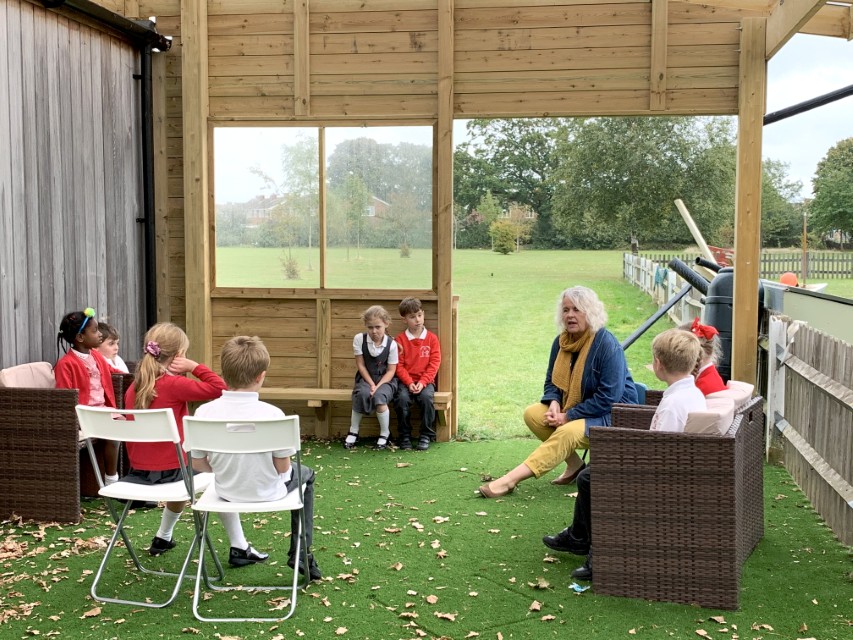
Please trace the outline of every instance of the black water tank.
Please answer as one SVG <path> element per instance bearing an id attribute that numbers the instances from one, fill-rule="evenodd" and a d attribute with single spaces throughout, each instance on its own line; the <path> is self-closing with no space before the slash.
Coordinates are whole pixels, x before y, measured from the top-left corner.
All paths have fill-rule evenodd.
<path id="1" fill-rule="evenodd" d="M 717 368 L 723 380 L 727 382 L 731 376 L 732 319 L 734 276 L 732 267 L 727 267 L 720 270 L 708 286 L 707 294 L 704 299 L 704 323 L 715 327 L 719 332 L 722 350 L 722 354 Z"/>
<path id="2" fill-rule="evenodd" d="M 719 331 L 722 351 L 721 358 L 717 368 L 723 380 L 727 382 L 731 377 L 732 324 L 733 308 L 734 270 L 730 267 L 725 267 L 720 270 L 708 286 L 707 294 L 704 298 L 704 323 L 715 327 Z M 759 281 L 758 286 L 759 313 L 757 321 L 760 323 L 764 313 L 763 287 Z"/>

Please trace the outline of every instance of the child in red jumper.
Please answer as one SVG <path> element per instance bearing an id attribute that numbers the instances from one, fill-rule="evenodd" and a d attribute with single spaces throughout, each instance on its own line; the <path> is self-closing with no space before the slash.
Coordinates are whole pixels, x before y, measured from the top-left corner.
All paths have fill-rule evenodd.
<path id="1" fill-rule="evenodd" d="M 682 324 L 679 328 L 692 333 L 697 337 L 702 348 L 702 357 L 693 374 L 696 379 L 695 383 L 704 396 L 727 389 L 716 367 L 721 351 L 719 332 L 714 326 L 701 324 L 698 317 L 691 323 Z"/>
<path id="2" fill-rule="evenodd" d="M 440 345 L 437 336 L 424 327 L 424 314 L 420 300 L 413 297 L 406 297 L 399 305 L 400 314 L 408 328 L 396 337 L 399 353 L 399 360 L 396 371 L 396 375 L 400 382 L 395 400 L 395 405 L 401 449 L 412 449 L 411 403 L 416 403 L 420 408 L 422 420 L 417 449 L 423 451 L 428 449 L 431 441 L 435 439 L 435 416 L 434 396 L 436 388 L 436 377 L 441 361 Z"/>
<path id="3" fill-rule="evenodd" d="M 181 329 L 172 323 L 158 323 L 149 330 L 144 339 L 143 355 L 137 365 L 134 381 L 126 393 L 126 406 L 138 409 L 169 408 L 173 411 L 180 435 L 183 441 L 183 418 L 189 414 L 187 403 L 191 401 L 207 401 L 217 399 L 227 387 L 223 379 L 204 365 L 188 359 L 185 355 L 189 347 L 189 339 Z M 173 482 L 181 479 L 181 471 L 173 443 L 169 442 L 126 443 L 131 471 L 122 481 L 153 485 Z M 160 527 L 152 542 L 149 553 L 156 556 L 177 546 L 172 539 L 172 533 L 185 505 L 183 501 L 167 502 L 162 515 Z M 187 373 L 192 373 L 198 381 L 183 376 Z"/>
<path id="4" fill-rule="evenodd" d="M 70 347 L 54 366 L 54 374 L 57 388 L 78 389 L 78 399 L 80 404 L 98 407 L 117 407 L 112 380 L 112 373 L 123 373 L 110 365 L 97 349 L 102 341 L 94 309 L 88 307 L 83 311 L 77 311 L 66 314 L 61 321 L 56 345 L 60 347 L 60 339 L 68 343 Z M 105 441 L 104 456 L 105 485 L 117 482 L 118 442 Z"/>

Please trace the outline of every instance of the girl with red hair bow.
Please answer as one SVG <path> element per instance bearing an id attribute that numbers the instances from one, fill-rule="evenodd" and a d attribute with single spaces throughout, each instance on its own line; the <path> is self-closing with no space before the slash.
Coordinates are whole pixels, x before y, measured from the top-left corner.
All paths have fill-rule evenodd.
<path id="1" fill-rule="evenodd" d="M 716 368 L 716 364 L 721 354 L 719 331 L 711 325 L 702 325 L 697 316 L 692 323 L 683 324 L 679 328 L 692 333 L 697 337 L 702 347 L 702 356 L 694 372 L 697 387 L 705 396 L 726 389 L 725 384 Z"/>

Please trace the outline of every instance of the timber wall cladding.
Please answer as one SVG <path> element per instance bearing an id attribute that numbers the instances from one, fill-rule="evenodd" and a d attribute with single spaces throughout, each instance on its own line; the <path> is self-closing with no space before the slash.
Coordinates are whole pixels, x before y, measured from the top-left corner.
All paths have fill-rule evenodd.
<path id="1" fill-rule="evenodd" d="M 144 327 L 142 285 L 142 226 L 135 221 L 141 214 L 138 81 L 132 75 L 138 72 L 138 58 L 132 47 L 117 38 L 44 9 L 42 5 L 19 0 L 0 0 L 0 158 L 0 261 L 0 368 L 38 360 L 56 361 L 56 339 L 59 320 L 66 312 L 92 306 L 100 316 L 107 316 L 123 336 L 123 355 L 129 360 L 138 358 Z"/>
<path id="2" fill-rule="evenodd" d="M 663 12 L 653 13 L 653 2 L 553 0 L 457 0 L 454 4 L 454 115 L 459 118 L 476 117 L 665 113 L 732 114 L 737 111 L 739 21 L 744 17 L 766 15 L 769 8 L 754 0 L 741 3 L 747 8 L 713 7 L 690 2 L 667 2 Z M 435 118 L 437 111 L 437 0 L 312 0 L 309 4 L 307 47 L 295 53 L 294 0 L 209 0 L 208 5 L 209 116 L 214 120 L 302 120 Z M 184 322 L 184 278 L 180 0 L 142 0 L 136 4 L 138 16 L 156 15 L 160 32 L 174 36 L 174 46 L 167 56 L 166 96 L 168 183 L 169 306 L 173 320 Z M 308 93 L 304 115 L 297 116 L 294 102 L 296 65 L 308 69 Z M 659 44 L 653 60 L 663 70 L 656 75 L 657 102 L 652 110 L 653 34 Z"/>
<path id="3" fill-rule="evenodd" d="M 265 383 L 265 387 L 327 387 L 337 389 L 352 389 L 356 368 L 352 348 L 353 336 L 365 329 L 359 315 L 371 304 L 381 304 L 393 318 L 388 333 L 392 338 L 406 328 L 397 311 L 400 298 L 340 299 L 266 299 L 217 297 L 212 300 L 214 369 L 220 369 L 219 355 L 223 343 L 235 335 L 257 335 L 265 342 L 271 354 L 271 364 Z M 316 419 L 313 410 L 308 409 L 305 402 L 277 402 L 287 413 L 300 413 L 303 433 L 310 435 L 316 434 Z M 350 406 L 345 403 L 337 403 L 333 408 L 330 435 L 345 434 L 350 424 Z M 433 331 L 438 321 L 435 301 L 424 301 L 426 327 Z"/>

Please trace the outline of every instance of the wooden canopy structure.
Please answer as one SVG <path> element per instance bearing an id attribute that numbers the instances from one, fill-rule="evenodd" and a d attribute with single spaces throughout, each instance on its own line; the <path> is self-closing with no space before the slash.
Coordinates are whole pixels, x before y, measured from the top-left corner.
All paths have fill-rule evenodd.
<path id="1" fill-rule="evenodd" d="M 453 122 L 457 118 L 623 115 L 738 115 L 733 376 L 743 380 L 755 379 L 757 295 L 760 217 L 762 118 L 765 111 L 766 61 L 797 32 L 851 38 L 851 3 L 806 0 L 268 0 L 99 0 L 100 5 L 129 18 L 155 17 L 159 33 L 174 37 L 170 51 L 154 57 L 154 90 L 158 316 L 186 327 L 197 359 L 212 363 L 223 341 L 235 333 L 259 334 L 270 344 L 274 361 L 268 379 L 273 386 L 345 388 L 351 384 L 352 369 L 348 346 L 362 307 L 375 302 L 394 308 L 404 292 L 383 290 L 221 288 L 215 285 L 213 190 L 213 129 L 222 126 L 301 126 L 408 124 L 433 126 L 433 280 L 430 289 L 412 292 L 426 302 L 428 324 L 435 328 L 445 348 L 439 383 L 442 391 L 455 391 L 453 303 L 451 270 Z M 305 432 L 323 436 L 345 431 L 349 408 L 320 417 L 294 404 L 285 409 L 302 413 Z"/>

